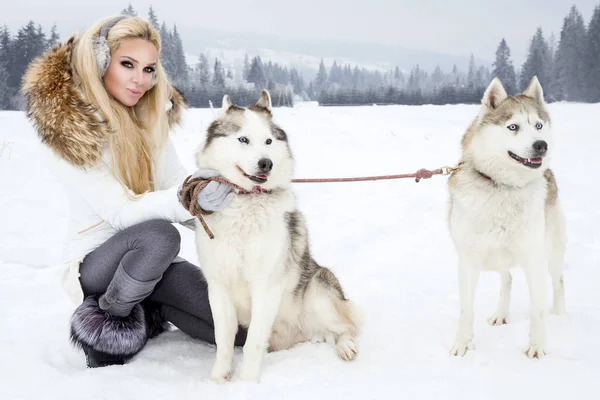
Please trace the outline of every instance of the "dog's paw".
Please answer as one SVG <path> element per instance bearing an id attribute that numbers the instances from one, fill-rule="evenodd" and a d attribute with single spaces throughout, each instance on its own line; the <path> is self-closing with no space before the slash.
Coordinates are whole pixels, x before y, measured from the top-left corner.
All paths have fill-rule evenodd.
<path id="1" fill-rule="evenodd" d="M 560 316 L 566 315 L 566 308 L 564 302 L 565 301 L 561 302 L 555 302 L 551 311 L 551 313 L 555 315 Z"/>
<path id="2" fill-rule="evenodd" d="M 548 351 L 545 345 L 536 344 L 532 344 L 530 343 L 525 352 L 526 355 L 530 358 L 536 358 L 540 359 L 547 355 L 548 355 Z"/>
<path id="3" fill-rule="evenodd" d="M 507 320 L 508 314 L 507 312 L 500 311 L 496 311 L 495 313 L 491 315 L 488 319 L 488 323 L 493 326 L 500 326 L 506 324 L 507 324 Z"/>
<path id="4" fill-rule="evenodd" d="M 358 347 L 356 342 L 354 338 L 351 337 L 347 338 L 343 338 L 339 340 L 336 344 L 336 350 L 338 355 L 342 360 L 347 361 L 351 361 L 355 359 L 358 352 Z"/>
<path id="5" fill-rule="evenodd" d="M 224 374 L 211 374 L 211 376 L 208 381 L 215 383 L 220 384 L 226 383 L 230 381 L 232 376 L 231 371 L 228 372 Z"/>
<path id="6" fill-rule="evenodd" d="M 232 376 L 231 368 L 223 365 L 217 362 L 213 367 L 209 380 L 212 382 L 221 384 L 227 382 L 231 380 Z"/>
<path id="7" fill-rule="evenodd" d="M 465 355 L 468 351 L 469 350 L 474 350 L 475 348 L 473 340 L 469 340 L 466 342 L 457 342 L 453 347 L 449 353 L 453 356 L 459 356 L 461 357 Z"/>

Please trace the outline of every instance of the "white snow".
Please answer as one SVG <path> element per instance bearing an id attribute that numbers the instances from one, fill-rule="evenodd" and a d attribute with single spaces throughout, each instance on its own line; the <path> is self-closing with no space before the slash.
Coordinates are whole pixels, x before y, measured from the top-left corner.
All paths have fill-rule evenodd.
<path id="1" fill-rule="evenodd" d="M 499 288 L 499 275 L 491 273 L 482 274 L 476 298 L 476 349 L 463 358 L 450 357 L 458 315 L 456 260 L 446 225 L 447 177 L 436 176 L 417 184 L 411 179 L 353 183 L 295 184 L 300 206 L 308 220 L 314 257 L 337 274 L 348 296 L 360 304 L 367 315 L 358 358 L 350 364 L 338 359 L 332 345 L 307 343 L 287 351 L 266 355 L 260 385 L 239 382 L 236 371 L 231 383 L 220 386 L 206 382 L 214 359 L 215 347 L 190 338 L 176 329 L 151 341 L 129 365 L 86 370 L 84 355 L 69 344 L 69 318 L 75 307 L 62 291 L 58 278 L 61 241 L 66 233 L 68 203 L 60 185 L 39 162 L 37 137 L 23 112 L 0 112 L 0 399 L 230 399 L 417 399 L 511 399 L 598 398 L 596 382 L 600 374 L 599 206 L 600 190 L 597 174 L 600 169 L 600 104 L 551 104 L 550 108 L 557 138 L 554 168 L 568 221 L 569 241 L 565 267 L 567 317 L 548 316 L 549 357 L 530 361 L 523 352 L 528 340 L 529 300 L 522 272 L 515 269 L 509 325 L 490 327 L 486 319 L 495 309 Z M 288 133 L 296 161 L 296 178 L 396 174 L 454 164 L 458 159 L 460 138 L 477 111 L 477 106 L 304 107 L 275 109 L 275 117 Z M 184 163 L 193 171 L 193 155 L 212 117 L 212 110 L 190 110 L 173 138 Z M 182 256 L 196 263 L 192 232 L 182 227 Z M 239 349 L 235 361 L 238 366 L 242 356 Z"/>

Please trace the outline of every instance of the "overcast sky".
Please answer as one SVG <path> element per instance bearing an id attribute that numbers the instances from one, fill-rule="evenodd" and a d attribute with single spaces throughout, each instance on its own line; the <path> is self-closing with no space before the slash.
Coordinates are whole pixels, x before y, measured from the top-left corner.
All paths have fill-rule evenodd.
<path id="1" fill-rule="evenodd" d="M 269 0 L 256 1 L 244 0 L 205 1 L 199 0 L 135 0 L 130 2 L 140 15 L 147 17 L 148 6 L 152 5 L 160 21 L 166 20 L 168 24 L 241 33 L 245 32 L 269 34 L 292 39 L 324 39 L 371 42 L 438 51 L 459 55 L 474 53 L 476 57 L 493 60 L 497 43 L 505 36 L 516 60 L 520 60 L 526 53 L 529 41 L 539 25 L 547 36 L 554 31 L 557 41 L 564 18 L 573 4 L 577 6 L 587 24 L 596 5 L 600 4 L 600 0 L 393 0 L 364 0 L 350 6 L 353 0 L 303 0 L 299 1 Z M 30 20 L 40 23 L 46 31 L 56 22 L 62 38 L 102 17 L 117 13 L 128 5 L 130 1 L 104 0 L 90 2 L 78 0 L 0 0 L 0 24 L 6 24 L 13 34 Z"/>

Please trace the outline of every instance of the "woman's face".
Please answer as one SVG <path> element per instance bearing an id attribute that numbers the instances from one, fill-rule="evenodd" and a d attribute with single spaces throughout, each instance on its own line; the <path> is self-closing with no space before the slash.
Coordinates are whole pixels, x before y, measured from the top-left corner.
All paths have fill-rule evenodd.
<path id="1" fill-rule="evenodd" d="M 105 87 L 110 94 L 121 103 L 126 106 L 134 106 L 151 86 L 153 73 L 156 67 L 158 56 L 158 52 L 155 46 L 150 42 L 144 39 L 134 38 L 134 39 L 124 39 L 118 49 L 111 54 L 111 62 L 104 77 Z"/>

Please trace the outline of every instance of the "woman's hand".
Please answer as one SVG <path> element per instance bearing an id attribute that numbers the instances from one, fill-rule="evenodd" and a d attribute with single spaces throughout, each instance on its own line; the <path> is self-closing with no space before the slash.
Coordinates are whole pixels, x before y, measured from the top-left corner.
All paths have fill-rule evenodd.
<path id="1" fill-rule="evenodd" d="M 207 186 L 198 193 L 197 200 L 198 204 L 203 210 L 210 211 L 221 211 L 233 200 L 232 186 L 219 182 L 211 181 Z M 220 176 L 219 171 L 211 169 L 198 169 L 193 174 L 190 179 L 198 178 L 205 179 Z M 179 200 L 181 203 L 181 192 L 183 184 L 179 186 L 178 195 Z"/>

